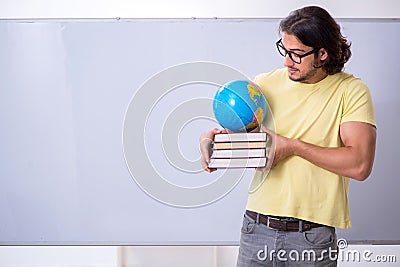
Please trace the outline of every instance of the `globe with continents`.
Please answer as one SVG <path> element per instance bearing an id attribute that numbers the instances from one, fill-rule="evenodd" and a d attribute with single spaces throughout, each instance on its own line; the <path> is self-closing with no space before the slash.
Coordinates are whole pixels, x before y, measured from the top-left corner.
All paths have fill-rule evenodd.
<path id="1" fill-rule="evenodd" d="M 260 88 L 253 82 L 245 80 L 235 80 L 225 84 L 218 89 L 213 101 L 213 109 L 215 118 L 222 127 L 232 132 L 250 132 L 260 126 L 266 116 L 267 106 L 267 102 Z"/>

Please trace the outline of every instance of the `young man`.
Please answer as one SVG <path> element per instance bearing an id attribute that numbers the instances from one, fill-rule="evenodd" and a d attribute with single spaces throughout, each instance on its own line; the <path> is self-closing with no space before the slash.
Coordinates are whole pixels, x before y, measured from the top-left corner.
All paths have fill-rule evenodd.
<path id="1" fill-rule="evenodd" d="M 267 127 L 262 127 L 273 137 L 273 161 L 269 164 L 270 170 L 256 170 L 253 183 L 262 181 L 260 185 L 252 185 L 258 189 L 250 193 L 244 218 L 237 266 L 337 266 L 337 252 L 335 228 L 351 228 L 348 203 L 349 178 L 362 181 L 370 175 L 374 159 L 376 138 L 375 120 L 372 101 L 368 87 L 359 79 L 341 70 L 351 55 L 350 46 L 341 33 L 339 26 L 326 10 L 312 6 L 293 11 L 280 24 L 281 39 L 276 43 L 278 51 L 284 58 L 284 68 L 258 75 L 255 81 L 262 89 L 270 105 L 274 121 L 267 121 Z M 201 135 L 202 161 L 204 169 L 210 172 L 215 170 L 208 168 L 210 139 L 222 131 L 215 129 Z M 275 133 L 268 130 L 275 122 Z"/>

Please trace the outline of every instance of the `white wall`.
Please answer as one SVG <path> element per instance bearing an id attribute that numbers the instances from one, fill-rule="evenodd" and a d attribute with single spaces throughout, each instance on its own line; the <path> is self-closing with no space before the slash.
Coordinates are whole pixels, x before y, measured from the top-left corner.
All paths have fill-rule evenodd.
<path id="1" fill-rule="evenodd" d="M 19 246 L 15 247 L 7 246 L 0 246 L 0 266 L 3 267 L 117 267 L 118 261 L 118 248 L 110 246 L 28 246 Z"/>
<path id="2" fill-rule="evenodd" d="M 231 267 L 236 265 L 236 260 L 238 252 L 238 246 L 191 246 L 187 247 L 179 246 L 156 247 L 149 246 L 137 247 L 116 247 L 106 246 L 88 247 L 84 246 L 76 247 L 68 247 L 64 246 L 54 247 L 22 247 L 0 247 L 0 266 L 3 267 L 185 267 L 189 266 L 194 267 Z M 400 258 L 400 245 L 349 245 L 339 257 L 338 264 L 339 267 L 378 266 L 399 266 Z M 376 259 L 383 259 L 387 262 L 377 262 Z M 359 259 L 354 253 L 359 253 Z"/>
<path id="3" fill-rule="evenodd" d="M 400 18 L 400 1 L 394 0 L 337 0 L 333 1 L 325 0 L 315 1 L 305 0 L 301 1 L 291 0 L 286 0 L 283 5 L 281 1 L 273 0 L 255 0 L 251 1 L 237 0 L 171 0 L 167 1 L 163 0 L 82 0 L 0 0 L 0 19 L 21 18 L 114 18 L 118 17 L 123 18 L 189 18 L 193 17 L 202 18 L 211 18 L 215 17 L 222 18 L 280 18 L 286 16 L 289 11 L 305 5 L 319 5 L 327 8 L 334 17 L 339 18 Z"/>

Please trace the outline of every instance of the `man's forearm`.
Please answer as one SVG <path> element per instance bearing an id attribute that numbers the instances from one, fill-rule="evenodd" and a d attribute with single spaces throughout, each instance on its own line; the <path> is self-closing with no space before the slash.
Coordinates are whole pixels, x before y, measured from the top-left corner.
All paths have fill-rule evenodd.
<path id="1" fill-rule="evenodd" d="M 293 154 L 298 156 L 322 168 L 337 174 L 340 175 L 362 181 L 368 177 L 372 168 L 372 163 L 370 159 L 366 159 L 366 156 L 362 156 L 360 151 L 356 148 L 350 146 L 335 148 L 327 148 L 321 147 L 298 140 L 292 140 L 291 143 Z"/>

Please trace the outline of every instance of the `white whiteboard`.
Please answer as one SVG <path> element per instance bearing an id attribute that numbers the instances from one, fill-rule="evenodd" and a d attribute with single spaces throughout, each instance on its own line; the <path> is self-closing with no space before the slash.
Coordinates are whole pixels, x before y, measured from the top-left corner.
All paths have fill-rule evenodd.
<path id="1" fill-rule="evenodd" d="M 141 189 L 131 176 L 124 157 L 123 136 L 124 118 L 133 97 L 140 91 L 145 103 L 147 91 L 141 89 L 148 79 L 169 67 L 189 62 L 214 62 L 237 70 L 251 78 L 261 72 L 282 66 L 282 59 L 275 50 L 274 44 L 278 37 L 278 20 L 140 20 L 100 21 L 35 21 L 31 23 L 15 21 L 0 21 L 0 126 L 0 244 L 128 244 L 132 245 L 193 244 L 238 244 L 241 222 L 252 172 L 233 172 L 222 179 L 232 178 L 231 188 L 212 201 L 195 207 L 180 208 L 152 198 Z M 397 157 L 399 129 L 396 125 L 400 111 L 400 77 L 397 73 L 397 62 L 393 53 L 400 38 L 400 25 L 398 21 L 345 21 L 341 22 L 345 34 L 353 43 L 353 56 L 345 69 L 364 80 L 370 87 L 375 105 L 378 128 L 378 141 L 375 165 L 371 176 L 365 183 L 352 182 L 350 188 L 350 207 L 353 226 L 351 230 L 339 231 L 338 236 L 349 240 L 371 242 L 400 240 L 397 222 L 400 217 L 397 205 L 400 201 L 397 166 L 399 162 Z M 211 84 L 195 83 L 169 90 L 156 104 L 152 113 L 137 114 L 138 119 L 148 118 L 145 137 L 138 142 L 145 142 L 150 161 L 159 174 L 170 182 L 185 187 L 199 187 L 218 181 L 222 173 L 188 172 L 172 166 L 161 149 L 162 139 L 161 127 L 168 119 L 175 118 L 174 109 L 189 101 L 205 98 L 204 112 L 209 115 L 209 106 L 205 106 L 217 88 Z M 212 120 L 200 118 L 182 125 L 178 143 L 182 156 L 190 161 L 198 159 L 198 137 L 204 131 L 216 125 Z"/>

